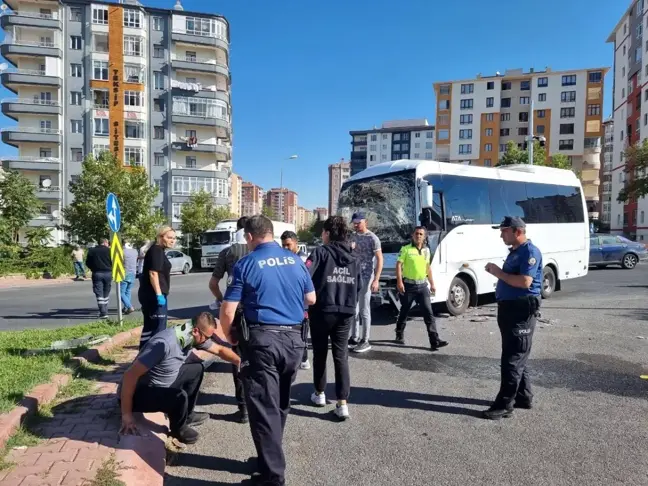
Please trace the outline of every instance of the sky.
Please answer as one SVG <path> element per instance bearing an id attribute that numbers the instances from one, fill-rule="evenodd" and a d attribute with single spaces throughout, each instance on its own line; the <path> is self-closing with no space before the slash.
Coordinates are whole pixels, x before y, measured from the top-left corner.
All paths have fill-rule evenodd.
<path id="1" fill-rule="evenodd" d="M 181 0 L 185 10 L 223 14 L 230 22 L 233 130 L 233 172 L 266 189 L 280 186 L 280 167 L 284 167 L 283 186 L 297 191 L 300 205 L 310 209 L 328 206 L 328 165 L 350 157 L 350 130 L 370 129 L 389 119 L 427 118 L 431 125 L 435 120 L 434 82 L 475 77 L 478 72 L 488 76 L 511 68 L 568 69 L 613 66 L 613 45 L 605 42 L 631 0 L 547 0 L 540 2 L 465 0 L 456 3 L 437 0 L 331 0 L 316 2 L 312 0 Z M 612 73 L 606 77 L 604 116 L 611 114 Z M 172 9 L 176 0 L 139 0 L 145 5 Z M 12 147 L 0 145 L 0 155 L 12 153 Z M 0 98 L 16 96 L 1 87 Z M 3 117 L 0 126 L 16 123 Z M 295 154 L 298 159 L 285 160 Z"/>

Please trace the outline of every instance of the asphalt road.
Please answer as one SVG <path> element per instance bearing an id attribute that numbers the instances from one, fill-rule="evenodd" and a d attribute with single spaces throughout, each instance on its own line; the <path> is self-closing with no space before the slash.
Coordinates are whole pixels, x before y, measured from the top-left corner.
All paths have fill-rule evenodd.
<path id="1" fill-rule="evenodd" d="M 513 417 L 495 423 L 478 418 L 479 411 L 487 407 L 498 389 L 500 340 L 492 306 L 481 307 L 460 318 L 438 319 L 441 335 L 451 344 L 434 355 L 425 349 L 426 337 L 420 318 L 408 323 L 407 346 L 393 346 L 393 316 L 374 314 L 373 350 L 350 358 L 352 386 L 350 401 L 351 420 L 343 424 L 331 421 L 334 393 L 333 383 L 326 392 L 331 404 L 323 410 L 312 407 L 307 402 L 312 391 L 311 371 L 300 371 L 293 389 L 293 407 L 287 423 L 284 446 L 287 457 L 287 484 L 291 486 L 384 485 L 588 485 L 648 485 L 648 382 L 638 377 L 648 371 L 648 308 L 646 300 L 648 285 L 648 265 L 629 271 L 613 269 L 593 270 L 586 278 L 566 283 L 565 290 L 544 303 L 530 362 L 536 397 L 534 410 L 517 411 Z M 198 407 L 210 413 L 213 419 L 200 427 L 201 440 L 181 453 L 167 469 L 165 486 L 195 486 L 240 484 L 251 471 L 249 459 L 255 455 L 248 426 L 232 423 L 233 389 L 227 365 L 218 363 L 207 373 Z M 329 357 L 329 381 L 334 378 Z"/>

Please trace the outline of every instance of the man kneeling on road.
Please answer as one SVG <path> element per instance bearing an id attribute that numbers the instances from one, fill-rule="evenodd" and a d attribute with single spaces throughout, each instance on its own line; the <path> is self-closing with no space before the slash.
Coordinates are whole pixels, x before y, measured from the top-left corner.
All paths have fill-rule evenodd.
<path id="1" fill-rule="evenodd" d="M 122 414 L 122 426 L 120 432 L 124 434 L 138 434 L 133 412 L 164 412 L 168 417 L 171 436 L 186 444 L 196 443 L 199 433 L 190 426 L 202 424 L 207 418 L 208 414 L 194 411 L 205 368 L 200 362 L 188 363 L 186 360 L 192 348 L 198 348 L 193 352 L 204 359 L 211 355 L 215 355 L 238 366 L 241 359 L 229 348 L 219 345 L 210 339 L 216 329 L 216 321 L 210 313 L 204 312 L 188 322 L 168 328 L 151 338 L 125 373 L 118 392 Z"/>

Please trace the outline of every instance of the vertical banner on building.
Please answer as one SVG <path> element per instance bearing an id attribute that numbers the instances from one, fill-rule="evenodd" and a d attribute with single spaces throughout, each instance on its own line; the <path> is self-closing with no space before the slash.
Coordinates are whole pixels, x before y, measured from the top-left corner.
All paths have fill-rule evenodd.
<path id="1" fill-rule="evenodd" d="M 123 8 L 120 6 L 109 6 L 109 65 L 110 103 L 109 108 L 110 140 L 110 149 L 115 156 L 124 163 L 124 148 L 123 144 L 124 136 L 124 94 L 122 85 L 124 77 L 123 73 L 124 65 Z"/>

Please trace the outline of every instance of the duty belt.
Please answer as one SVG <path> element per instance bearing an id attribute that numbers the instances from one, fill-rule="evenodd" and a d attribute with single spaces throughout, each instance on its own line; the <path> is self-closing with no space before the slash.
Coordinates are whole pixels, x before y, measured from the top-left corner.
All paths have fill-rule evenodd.
<path id="1" fill-rule="evenodd" d="M 403 281 L 405 284 L 418 285 L 426 284 L 427 280 L 426 279 L 418 280 L 413 279 L 403 278 Z"/>
<path id="2" fill-rule="evenodd" d="M 302 327 L 302 324 L 294 325 L 284 325 L 268 324 L 254 323 L 250 323 L 249 326 L 251 328 L 262 328 L 272 330 L 292 330 L 301 331 Z"/>

